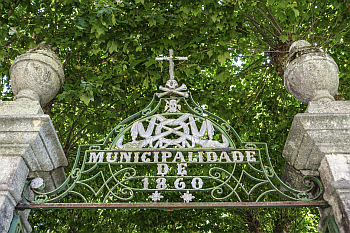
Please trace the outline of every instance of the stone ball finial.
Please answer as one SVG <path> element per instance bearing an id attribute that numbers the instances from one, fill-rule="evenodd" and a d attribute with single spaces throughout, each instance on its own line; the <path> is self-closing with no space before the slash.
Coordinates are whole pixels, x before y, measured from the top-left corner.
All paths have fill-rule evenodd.
<path id="1" fill-rule="evenodd" d="M 17 57 L 11 66 L 10 71 L 11 87 L 15 96 L 13 100 L 17 101 L 30 100 L 35 101 L 39 101 L 41 105 L 45 105 L 51 101 L 57 94 L 64 82 L 63 64 L 59 57 L 43 42 L 36 47 Z"/>
<path id="2" fill-rule="evenodd" d="M 325 102 L 330 101 L 334 101 L 334 96 L 337 92 L 339 84 L 339 73 L 338 66 L 332 58 L 320 48 L 314 47 L 308 42 L 303 40 L 299 40 L 294 42 L 291 46 L 289 52 L 289 56 L 285 64 L 284 79 L 284 83 L 287 90 L 290 93 L 300 102 L 307 104 L 311 101 L 320 101 Z"/>
<path id="3" fill-rule="evenodd" d="M 300 40 L 293 42 L 291 46 L 290 45 L 289 54 L 291 54 L 300 50 L 307 47 L 311 47 L 311 44 L 308 42 L 304 40 Z"/>

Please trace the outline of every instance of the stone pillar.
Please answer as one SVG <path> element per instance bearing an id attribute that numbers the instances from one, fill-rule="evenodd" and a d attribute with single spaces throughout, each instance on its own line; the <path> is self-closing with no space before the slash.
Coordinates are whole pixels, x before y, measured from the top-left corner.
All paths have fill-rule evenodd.
<path id="1" fill-rule="evenodd" d="M 337 223 L 340 232 L 350 232 L 350 101 L 334 101 L 333 97 L 337 91 L 339 81 L 338 74 L 338 68 L 333 59 L 320 49 L 313 47 L 307 41 L 297 41 L 292 44 L 289 57 L 286 62 L 284 79 L 287 90 L 298 100 L 308 105 L 306 112 L 295 115 L 283 152 L 283 156 L 286 160 L 285 168 L 283 176 L 283 180 L 295 187 L 300 187 L 303 175 L 319 175 L 323 184 L 325 191 L 323 197 L 331 205 L 331 209 L 320 209 L 321 219 L 319 226 L 319 230 L 323 229 L 326 218 L 329 212 L 333 214 Z"/>
<path id="2" fill-rule="evenodd" d="M 30 50 L 26 53 L 16 58 L 10 70 L 11 85 L 15 96 L 15 101 L 0 101 L 0 233 L 7 233 L 15 212 L 20 215 L 21 221 L 25 231 L 30 233 L 32 229 L 27 220 L 29 210 L 16 212 L 15 207 L 21 199 L 24 186 L 27 181 L 27 176 L 40 177 L 44 179 L 46 186 L 45 190 L 51 190 L 59 186 L 65 179 L 65 174 L 62 166 L 67 166 L 67 160 L 61 146 L 50 118 L 49 116 L 44 114 L 39 103 L 46 104 L 57 94 L 64 81 L 62 63 L 58 57 L 45 45 L 41 44 L 37 48 Z"/>

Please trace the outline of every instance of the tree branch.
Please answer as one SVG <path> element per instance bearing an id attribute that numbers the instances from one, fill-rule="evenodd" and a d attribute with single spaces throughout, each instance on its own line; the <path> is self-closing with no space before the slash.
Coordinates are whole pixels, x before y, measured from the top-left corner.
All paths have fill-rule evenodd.
<path id="1" fill-rule="evenodd" d="M 271 17 L 274 22 L 274 23 L 279 30 L 278 30 L 281 34 L 283 31 L 283 27 L 281 27 L 274 16 L 271 11 L 271 4 L 268 8 L 265 4 L 265 6 Z"/>
<path id="2" fill-rule="evenodd" d="M 259 7 L 253 6 L 253 7 L 259 11 L 271 24 L 276 31 L 277 31 L 279 35 L 275 35 L 274 33 L 270 32 L 272 34 L 276 37 L 279 38 L 280 34 L 281 36 L 281 31 L 279 30 L 277 26 L 274 25 L 273 21 L 269 18 L 267 16 Z"/>
<path id="3" fill-rule="evenodd" d="M 335 34 L 330 38 L 328 39 L 323 43 L 322 43 L 320 47 L 324 47 L 322 46 L 325 45 L 327 42 L 328 44 L 328 41 L 332 40 L 335 36 L 341 33 L 345 30 L 350 27 L 350 25 L 347 26 L 342 30 L 339 32 Z M 347 31 L 349 31 L 348 29 Z"/>
<path id="4" fill-rule="evenodd" d="M 256 32 L 260 34 L 261 34 L 271 47 L 275 47 L 274 46 L 271 42 L 270 38 L 261 30 L 261 28 L 262 26 L 265 30 L 266 29 L 263 25 L 259 24 L 250 14 L 245 14 L 251 21 L 255 27 L 256 28 Z M 260 25 L 261 27 L 259 27 Z"/>
<path id="5" fill-rule="evenodd" d="M 267 41 L 265 41 L 261 40 L 258 36 L 259 34 L 263 36 L 260 32 L 255 29 L 247 27 L 245 27 L 245 28 L 250 30 L 258 34 L 258 35 L 253 34 L 248 32 L 249 31 L 245 31 L 241 29 L 238 30 L 241 30 L 253 36 L 257 39 L 258 39 L 260 43 L 265 44 L 270 47 L 272 48 L 275 46 L 272 44 L 271 43 L 267 38 Z"/>

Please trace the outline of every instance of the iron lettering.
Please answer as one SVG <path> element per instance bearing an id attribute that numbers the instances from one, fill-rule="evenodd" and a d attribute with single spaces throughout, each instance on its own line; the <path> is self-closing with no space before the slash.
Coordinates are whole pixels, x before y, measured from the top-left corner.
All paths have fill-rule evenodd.
<path id="1" fill-rule="evenodd" d="M 208 152 L 200 151 L 196 152 L 170 151 L 147 151 L 143 152 L 137 151 L 133 152 L 127 151 L 90 151 L 88 163 L 156 163 L 224 163 L 245 163 L 249 162 L 253 163 L 257 161 L 255 157 L 257 150 L 231 150 L 229 151 L 206 151 Z"/>

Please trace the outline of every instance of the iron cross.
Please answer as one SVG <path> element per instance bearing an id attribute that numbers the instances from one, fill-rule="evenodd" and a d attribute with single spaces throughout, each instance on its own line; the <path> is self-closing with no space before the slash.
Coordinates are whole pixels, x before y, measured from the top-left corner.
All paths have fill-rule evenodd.
<path id="1" fill-rule="evenodd" d="M 155 60 L 158 61 L 165 60 L 169 61 L 170 64 L 169 67 L 170 80 L 174 80 L 175 79 L 174 76 L 174 61 L 173 61 L 174 59 L 181 60 L 188 60 L 188 58 L 186 57 L 173 57 L 173 51 L 171 48 L 169 51 L 169 57 L 156 57 Z"/>

